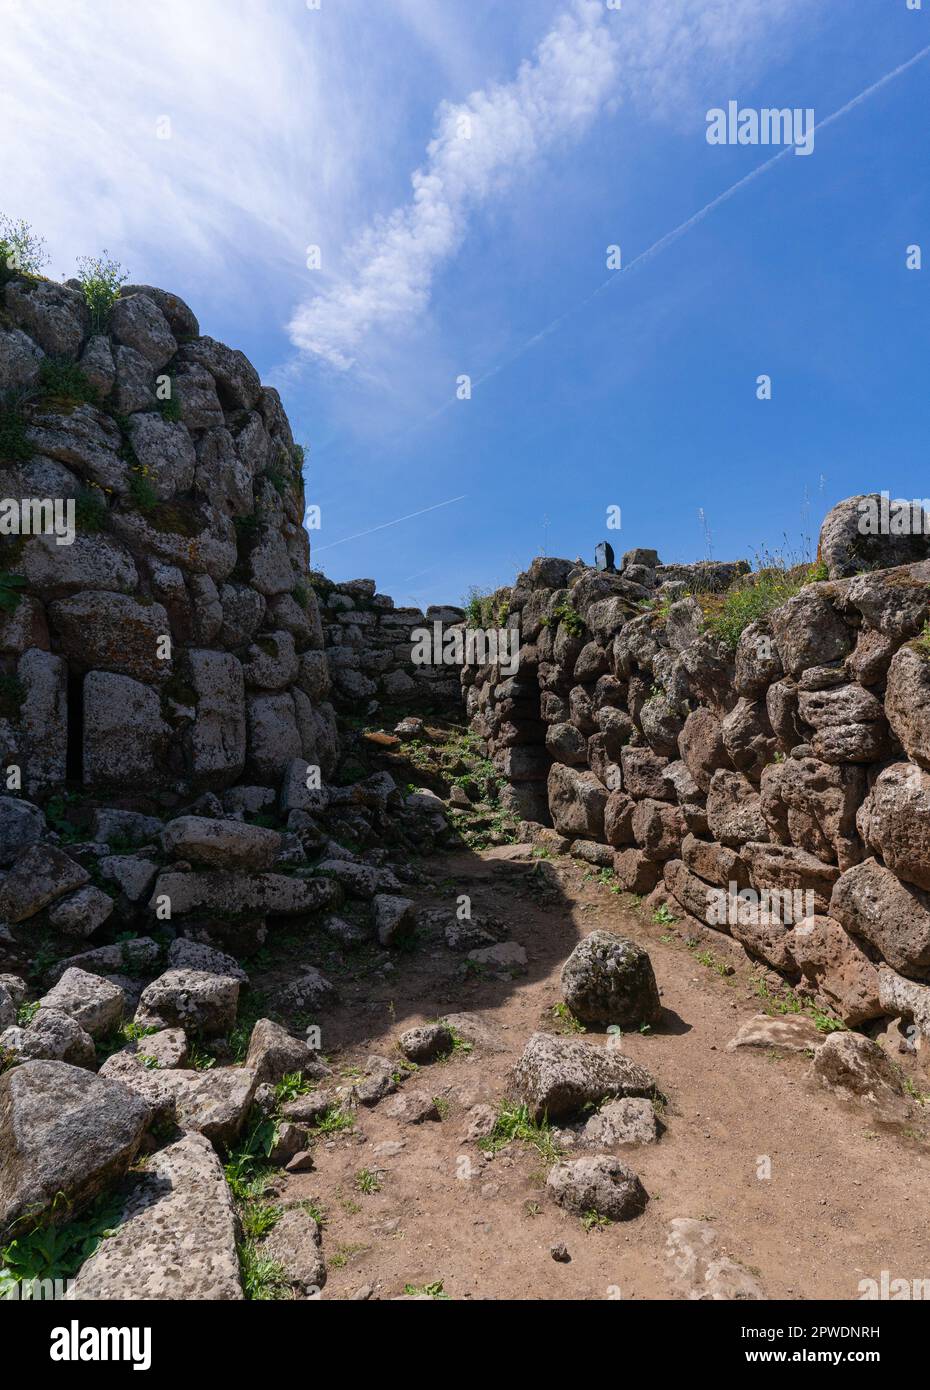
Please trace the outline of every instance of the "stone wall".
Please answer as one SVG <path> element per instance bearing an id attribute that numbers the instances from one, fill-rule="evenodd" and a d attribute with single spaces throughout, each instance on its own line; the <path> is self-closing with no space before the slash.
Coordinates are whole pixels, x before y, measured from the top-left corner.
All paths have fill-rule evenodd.
<path id="1" fill-rule="evenodd" d="M 309 581 L 309 547 L 303 519 L 302 458 L 276 391 L 265 387 L 244 355 L 200 333 L 194 313 L 175 295 L 149 286 L 125 286 L 102 332 L 96 332 L 77 286 L 8 274 L 0 292 L 0 498 L 75 502 L 76 534 L 69 545 L 48 534 L 0 535 L 0 766 L 21 768 L 21 793 L 39 799 L 71 778 L 91 790 L 181 794 L 226 788 L 240 779 L 274 785 L 296 757 L 331 771 L 336 757 L 335 720 L 316 593 Z"/>
<path id="2" fill-rule="evenodd" d="M 376 592 L 375 580 L 361 578 L 335 585 L 317 572 L 312 577 L 320 601 L 324 638 L 333 684 L 333 702 L 338 710 L 363 714 L 375 705 L 401 708 L 406 712 L 426 711 L 459 717 L 462 711 L 461 664 L 418 663 L 413 660 L 416 631 L 426 629 L 432 634 L 439 623 L 442 636 L 465 621 L 464 610 L 449 606 L 431 606 L 424 612 L 416 607 L 396 607 L 391 597 Z"/>
<path id="3" fill-rule="evenodd" d="M 930 644 L 920 639 L 930 615 L 930 561 L 927 535 L 871 536 L 859 532 L 859 497 L 836 506 L 823 524 L 818 566 L 790 578 L 797 592 L 741 631 L 719 625 L 727 593 L 746 585 L 746 563 L 662 566 L 655 551 L 631 551 L 615 573 L 551 558 L 537 559 L 502 599 L 522 641 L 519 673 L 503 680 L 491 666 L 464 670 L 468 715 L 508 785 L 505 794 L 518 814 L 552 829 L 538 832 L 582 858 L 611 867 L 620 885 L 685 923 L 728 933 L 750 953 L 832 1008 L 850 1025 L 901 1013 L 930 1037 L 930 961 Z"/>

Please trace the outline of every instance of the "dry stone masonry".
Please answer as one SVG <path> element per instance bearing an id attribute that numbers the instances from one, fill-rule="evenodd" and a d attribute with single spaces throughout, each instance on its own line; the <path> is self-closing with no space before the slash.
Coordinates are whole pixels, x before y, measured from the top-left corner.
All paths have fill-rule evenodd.
<path id="1" fill-rule="evenodd" d="M 470 666 L 462 674 L 468 714 L 506 784 L 504 797 L 546 843 L 612 870 L 619 885 L 699 930 L 719 929 L 855 1027 L 894 1011 L 930 1037 L 930 745 L 930 564 L 926 526 L 907 536 L 873 534 L 860 520 L 882 506 L 882 497 L 854 497 L 836 506 L 823 522 L 817 566 L 779 578 L 785 599 L 747 625 L 725 621 L 751 583 L 746 562 L 661 565 L 656 550 L 630 550 L 618 569 L 540 557 L 495 602 L 521 637 L 519 673 L 505 679 L 493 666 Z"/>
<path id="2" fill-rule="evenodd" d="M 73 536 L 23 533 L 2 538 L 0 571 L 18 602 L 0 611 L 0 760 L 21 767 L 23 791 L 30 797 L 47 794 L 71 776 L 88 788 L 118 791 L 221 792 L 247 775 L 251 782 L 275 786 L 290 761 L 301 758 L 330 772 L 336 756 L 336 735 L 319 609 L 308 575 L 301 451 L 295 444 L 277 391 L 264 387 L 245 356 L 202 334 L 191 310 L 178 297 L 148 286 L 124 286 L 104 333 L 93 333 L 84 299 L 75 287 L 15 276 L 5 286 L 0 332 L 7 452 L 0 465 L 3 498 L 73 502 Z"/>
<path id="3" fill-rule="evenodd" d="M 438 624 L 440 650 L 447 632 L 464 624 L 464 610 L 450 606 L 429 606 L 425 613 L 416 607 L 397 607 L 389 596 L 377 593 L 374 579 L 358 579 L 334 585 L 315 572 L 311 577 L 319 595 L 327 657 L 332 678 L 333 702 L 340 712 L 365 713 L 375 701 L 382 706 L 456 714 L 461 710 L 460 659 L 455 665 L 416 661 L 419 634 L 429 633 L 431 643 Z"/>

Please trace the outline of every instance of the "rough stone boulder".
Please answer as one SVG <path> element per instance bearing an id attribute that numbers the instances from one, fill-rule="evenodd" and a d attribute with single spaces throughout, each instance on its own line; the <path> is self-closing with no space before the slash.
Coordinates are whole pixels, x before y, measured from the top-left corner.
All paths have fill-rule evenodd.
<path id="1" fill-rule="evenodd" d="M 160 696 L 152 687 L 128 676 L 94 669 L 84 680 L 84 779 L 86 783 L 136 789 L 139 785 L 160 786 L 165 781 L 164 762 L 170 731 L 163 717 Z"/>
<path id="2" fill-rule="evenodd" d="M 822 860 L 847 868 L 861 859 L 861 845 L 856 830 L 856 813 L 865 793 L 865 773 L 861 767 L 831 765 L 811 757 L 805 756 L 771 764 L 763 771 L 760 790 L 763 814 L 774 838 L 783 843 L 793 843 Z"/>
<path id="3" fill-rule="evenodd" d="M 855 665 L 877 663 L 887 669 L 888 659 L 902 643 L 914 638 L 921 632 L 930 614 L 930 559 L 905 566 L 863 573 L 853 578 L 846 588 L 845 605 L 862 615 L 864 623 L 859 641 L 865 641 L 868 652 L 847 660 L 847 669 Z M 876 641 L 879 636 L 888 640 L 884 643 Z M 930 532 L 924 541 L 930 546 Z M 871 677 L 867 684 L 875 683 Z"/>
<path id="4" fill-rule="evenodd" d="M 788 951 L 802 974 L 807 987 L 821 1003 L 831 1007 L 848 1027 L 854 1027 L 880 1016 L 884 1010 L 879 999 L 879 973 L 876 967 L 838 921 L 828 916 L 814 915 L 800 922 L 788 936 Z"/>
<path id="5" fill-rule="evenodd" d="M 885 865 L 898 876 L 924 890 L 930 890 L 930 774 L 913 763 L 899 762 L 884 768 L 877 776 L 857 815 L 857 828 L 868 847 L 880 855 Z"/>
<path id="6" fill-rule="evenodd" d="M 76 968 L 69 968 L 62 975 L 56 984 L 40 1001 L 40 1008 L 57 1009 L 67 1014 L 94 1039 L 100 1039 L 112 1033 L 122 1021 L 126 1002 L 124 992 L 118 985 L 104 977 Z"/>
<path id="7" fill-rule="evenodd" d="M 39 840 L 45 830 L 45 817 L 37 806 L 13 796 L 0 796 L 0 868 L 9 867 L 21 853 Z"/>
<path id="8" fill-rule="evenodd" d="M 146 681 L 156 681 L 171 665 L 158 657 L 158 639 L 170 634 L 169 616 L 160 604 L 143 605 L 127 595 L 104 592 L 84 591 L 53 602 L 49 608 L 49 618 L 58 634 L 61 652 L 76 670 L 99 669 Z"/>
<path id="9" fill-rule="evenodd" d="M 682 758 L 700 790 L 706 793 L 710 787 L 712 778 L 717 769 L 730 767 L 730 759 L 724 744 L 720 721 L 710 710 L 699 706 L 688 715 L 678 740 L 678 748 Z"/>
<path id="10" fill-rule="evenodd" d="M 636 803 L 632 815 L 632 828 L 636 844 L 640 847 L 646 857 L 661 862 L 679 853 L 681 841 L 685 832 L 685 816 L 680 807 L 646 797 Z"/>
<path id="11" fill-rule="evenodd" d="M 842 873 L 833 889 L 829 915 L 839 921 L 848 932 L 869 942 L 893 969 L 905 975 L 921 978 L 930 973 L 930 895 L 900 881 L 890 869 L 870 858 Z"/>
<path id="12" fill-rule="evenodd" d="M 150 983 L 142 992 L 135 1021 L 143 1026 L 168 1027 L 176 1026 L 204 1037 L 227 1034 L 235 1026 L 240 983 L 231 977 L 190 969 L 171 969 Z"/>
<path id="13" fill-rule="evenodd" d="M 709 829 L 715 840 L 730 847 L 738 848 L 747 841 L 766 841 L 769 837 L 768 827 L 763 816 L 760 795 L 744 773 L 720 769 L 713 774 L 707 799 L 707 817 Z"/>
<path id="14" fill-rule="evenodd" d="M 629 1029 L 657 1022 L 662 1010 L 652 965 L 647 952 L 634 941 L 598 929 L 579 942 L 566 961 L 561 974 L 561 984 L 564 999 L 574 1016 L 584 1024 L 615 1024 Z"/>
<path id="15" fill-rule="evenodd" d="M 645 1098 L 627 1098 L 608 1102 L 587 1122 L 582 1133 L 582 1142 L 604 1148 L 609 1148 L 615 1145 L 651 1144 L 658 1140 L 658 1123 L 653 1103 Z"/>
<path id="16" fill-rule="evenodd" d="M 89 330 L 90 316 L 83 295 L 74 289 L 45 279 L 31 280 L 12 280 L 5 289 L 5 306 L 10 317 L 36 341 L 44 352 L 56 357 L 75 359 Z"/>
<path id="17" fill-rule="evenodd" d="M 91 936 L 114 912 L 114 900 L 106 893 L 88 883 L 73 893 L 57 901 L 48 911 L 48 924 L 62 935 L 83 938 Z"/>
<path id="18" fill-rule="evenodd" d="M 572 766 L 586 765 L 588 738 L 570 722 L 556 722 L 547 728 L 545 739 L 546 749 L 556 763 Z"/>
<path id="19" fill-rule="evenodd" d="M 913 647 L 907 646 L 901 648 L 892 659 L 888 673 L 885 701 L 885 712 L 891 727 L 909 758 L 930 771 L 930 658 Z"/>
<path id="20" fill-rule="evenodd" d="M 286 1075 L 297 1072 L 302 1075 L 318 1079 L 330 1074 L 328 1070 L 308 1044 L 290 1034 L 280 1025 L 268 1019 L 260 1019 L 254 1025 L 250 1039 L 245 1066 L 254 1072 L 259 1082 L 277 1083 Z"/>
<path id="21" fill-rule="evenodd" d="M 624 891 L 641 895 L 647 894 L 652 891 L 662 874 L 663 866 L 661 861 L 648 858 L 640 848 L 631 848 L 615 850 L 613 862 L 614 873 L 618 886 Z"/>
<path id="22" fill-rule="evenodd" d="M 88 882 L 89 873 L 61 850 L 49 844 L 32 844 L 20 853 L 0 886 L 0 919 L 14 924 L 33 916 L 50 903 Z"/>
<path id="23" fill-rule="evenodd" d="M 853 1032 L 832 1033 L 816 1051 L 810 1069 L 810 1076 L 826 1088 L 843 1097 L 859 1100 L 873 1106 L 884 1118 L 903 1119 L 908 1114 L 908 1107 L 900 1075 L 880 1046 L 861 1034 Z"/>
<path id="24" fill-rule="evenodd" d="M 163 367 L 174 355 L 177 350 L 177 343 L 172 333 L 167 320 L 155 301 L 142 292 L 119 297 L 111 309 L 107 327 L 110 334 L 115 340 L 139 353 L 156 368 Z"/>
<path id="25" fill-rule="evenodd" d="M 554 827 L 563 834 L 587 839 L 604 840 L 604 812 L 609 793 L 593 772 L 579 770 L 556 762 L 550 770 L 548 778 L 548 799 Z"/>
<path id="26" fill-rule="evenodd" d="M 748 885 L 748 874 L 746 865 L 736 850 L 713 841 L 708 841 L 690 833 L 682 840 L 681 857 L 686 867 L 708 883 L 727 888 L 734 883 L 738 890 Z"/>
<path id="27" fill-rule="evenodd" d="M 428 1120 L 437 1122 L 441 1118 L 435 1097 L 422 1090 L 406 1090 L 402 1093 L 397 1095 L 384 1108 L 384 1113 L 389 1117 L 405 1124 L 420 1124 Z"/>
<path id="28" fill-rule="evenodd" d="M 167 965 L 175 969 L 200 971 L 218 975 L 226 975 L 242 984 L 248 983 L 248 975 L 233 957 L 197 941 L 178 936 L 168 947 Z"/>
<path id="29" fill-rule="evenodd" d="M 451 1052 L 456 1041 L 452 1029 L 442 1021 L 405 1030 L 398 1039 L 401 1050 L 408 1059 L 417 1063 L 430 1062 Z"/>
<path id="30" fill-rule="evenodd" d="M 144 1038 L 140 1049 L 128 1049 L 112 1054 L 101 1067 L 99 1077 L 117 1082 L 138 1095 L 148 1106 L 155 1121 L 161 1126 L 176 1125 L 182 1129 L 200 1133 L 217 1146 L 229 1146 L 241 1132 L 251 1110 L 258 1083 L 256 1076 L 247 1066 L 217 1068 L 204 1071 L 149 1065 Z"/>
<path id="31" fill-rule="evenodd" d="M 728 757 L 734 768 L 754 776 L 757 780 L 762 768 L 770 759 L 775 749 L 776 741 L 765 702 L 741 697 L 720 723 L 720 734 Z"/>
<path id="32" fill-rule="evenodd" d="M 709 706 L 716 714 L 723 715 L 734 704 L 734 660 L 732 651 L 727 644 L 709 633 L 703 633 L 680 650 L 681 664 L 686 671 L 694 698 Z"/>
<path id="33" fill-rule="evenodd" d="M 678 739 L 683 729 L 684 719 L 677 711 L 665 695 L 653 695 L 644 704 L 640 712 L 640 720 L 644 736 L 652 749 L 662 756 L 675 757 L 678 752 Z"/>
<path id="34" fill-rule="evenodd" d="M 664 885 L 675 900 L 688 914 L 703 923 L 725 930 L 728 916 L 727 904 L 732 900 L 728 879 L 721 885 L 711 885 L 686 865 L 683 860 L 672 859 L 665 864 L 663 870 Z"/>
<path id="35" fill-rule="evenodd" d="M 92 1069 L 96 1066 L 96 1055 L 93 1038 L 70 1015 L 57 1008 L 39 1008 L 25 1027 L 11 1026 L 0 1035 L 0 1053 L 8 1054 L 19 1061 L 32 1060 L 62 1061 L 76 1067 Z"/>
<path id="36" fill-rule="evenodd" d="M 866 763 L 881 760 L 888 752 L 888 727 L 882 703 L 869 691 L 860 685 L 848 684 L 820 690 L 800 690 L 798 707 L 800 718 L 815 731 L 811 744 L 813 755 L 826 763 Z"/>
<path id="37" fill-rule="evenodd" d="M 719 1254 L 719 1240 L 717 1230 L 705 1222 L 690 1218 L 676 1218 L 670 1223 L 666 1244 L 666 1266 L 670 1280 L 683 1296 L 692 1301 L 757 1301 L 765 1299 L 765 1291 L 758 1277 L 745 1267 L 728 1256 Z"/>
<path id="38" fill-rule="evenodd" d="M 806 669 L 845 658 L 852 649 L 854 640 L 852 628 L 846 623 L 820 585 L 810 585 L 772 612 L 771 622 L 777 648 L 787 676 L 799 677 Z"/>
<path id="39" fill-rule="evenodd" d="M 930 555 L 930 535 L 920 513 L 918 528 L 908 528 L 915 533 L 896 535 L 880 531 L 883 497 L 879 494 L 863 494 L 844 499 L 828 512 L 821 526 L 817 555 L 826 564 L 831 580 L 854 575 L 861 571 L 888 568 L 920 560 Z"/>
<path id="40" fill-rule="evenodd" d="M 394 876 L 372 865 L 354 862 L 349 859 L 333 858 L 321 861 L 314 866 L 314 872 L 322 876 L 334 879 L 343 889 L 349 897 L 364 900 L 369 900 L 374 897 L 379 888 L 400 888 L 401 884 Z M 391 884 L 385 879 L 394 879 Z"/>
<path id="41" fill-rule="evenodd" d="M 604 817 L 604 834 L 608 845 L 617 847 L 632 845 L 635 840 L 633 829 L 633 815 L 636 804 L 628 794 L 620 790 L 611 792 L 605 804 Z"/>
<path id="42" fill-rule="evenodd" d="M 651 748 L 625 746 L 621 751 L 621 764 L 624 790 L 635 799 L 649 798 L 662 801 L 675 802 L 677 798 L 674 779 L 669 775 L 671 764 L 669 759 L 654 752 Z"/>
<path id="43" fill-rule="evenodd" d="M 807 1052 L 820 1046 L 824 1037 L 813 1020 L 803 1015 L 777 1016 L 762 1013 L 755 1015 L 743 1023 L 727 1045 L 727 1051 L 731 1052 L 742 1048 L 765 1049 L 775 1049 L 782 1051 Z"/>
<path id="44" fill-rule="evenodd" d="M 394 945 L 409 937 L 415 927 L 415 906 L 414 901 L 401 896 L 380 893 L 375 896 L 372 903 L 374 923 L 378 941 L 383 946 Z"/>
<path id="45" fill-rule="evenodd" d="M 300 1202 L 284 1205 L 281 1216 L 260 1247 L 262 1255 L 280 1265 L 284 1272 L 284 1276 L 298 1297 L 313 1297 L 325 1284 L 326 1270 L 322 1250 L 322 1238 L 319 1224 Z"/>
<path id="46" fill-rule="evenodd" d="M 168 897 L 173 915 L 181 915 L 202 910 L 219 914 L 270 913 L 278 915 L 307 914 L 337 905 L 342 897 L 338 885 L 330 879 L 305 879 L 269 872 L 211 870 L 197 873 L 163 872 L 156 881 L 150 905 L 154 910 L 160 898 Z"/>
<path id="47" fill-rule="evenodd" d="M 784 672 L 780 656 L 772 638 L 770 625 L 766 619 L 750 622 L 740 635 L 736 648 L 734 686 L 739 696 L 757 699 L 764 696 L 769 686 L 781 678 Z"/>
<path id="48" fill-rule="evenodd" d="M 877 971 L 879 1012 L 911 1020 L 919 1037 L 919 1046 L 925 1047 L 930 1039 L 930 987 L 904 978 L 883 964 Z"/>
<path id="49" fill-rule="evenodd" d="M 28 1061 L 0 1075 L 0 1232 L 8 1232 L 20 1218 L 54 1222 L 69 1220 L 113 1182 L 121 1178 L 133 1162 L 150 1115 L 149 1107 L 126 1087 L 58 1061 Z M 60 1192 L 67 1200 L 54 1204 Z"/>
<path id="50" fill-rule="evenodd" d="M 279 832 L 237 820 L 219 819 L 190 815 L 168 822 L 161 834 L 162 847 L 168 855 L 214 868 L 230 868 L 262 870 L 271 868 L 281 847 L 281 836 Z"/>
<path id="51" fill-rule="evenodd" d="M 192 1132 L 151 1156 L 144 1170 L 132 1182 L 118 1224 L 81 1268 L 66 1296 L 70 1300 L 238 1300 L 243 1298 L 236 1247 L 237 1225 L 234 1206 L 221 1164 L 208 1139 Z"/>
<path id="52" fill-rule="evenodd" d="M 839 869 L 796 847 L 750 841 L 740 848 L 740 858 L 748 867 L 751 883 L 755 889 L 791 895 L 792 910 L 796 901 L 802 901 L 806 904 L 800 916 L 795 910 L 794 919 L 827 911 L 833 887 L 839 876 Z M 794 894 L 803 895 L 795 901 Z M 809 900 L 812 910 L 806 908 Z"/>
<path id="53" fill-rule="evenodd" d="M 646 1208 L 648 1196 L 637 1175 L 617 1158 L 608 1154 L 558 1162 L 550 1171 L 546 1185 L 547 1193 L 554 1202 L 573 1213 L 583 1215 L 592 1211 L 613 1221 L 627 1220 L 638 1215 Z"/>
<path id="54" fill-rule="evenodd" d="M 538 1121 L 547 1115 L 553 1121 L 573 1118 L 589 1104 L 595 1105 L 606 1098 L 640 1096 L 651 1099 L 658 1093 L 655 1080 L 645 1068 L 625 1056 L 614 1046 L 600 1047 L 579 1039 L 536 1033 L 531 1036 L 515 1069 L 514 1077 L 518 1095 L 527 1105 L 534 1119 Z"/>

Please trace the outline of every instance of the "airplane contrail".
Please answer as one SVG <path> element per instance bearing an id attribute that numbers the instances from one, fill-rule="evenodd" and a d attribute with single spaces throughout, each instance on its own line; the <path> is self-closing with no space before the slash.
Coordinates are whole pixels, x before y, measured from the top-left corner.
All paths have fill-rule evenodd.
<path id="1" fill-rule="evenodd" d="M 625 274 L 652 258 L 674 242 L 747 185 L 762 175 L 787 156 L 794 153 L 794 145 L 787 145 L 776 154 L 752 170 L 671 231 L 664 235 L 599 285 L 583 299 L 553 320 L 529 339 L 512 354 L 472 383 L 473 388 L 486 382 L 519 358 L 558 327 L 569 317 L 585 307 Z M 814 126 L 816 130 L 821 130 L 838 120 L 907 70 L 930 54 L 930 44 L 878 80 Z M 443 410 L 452 403 L 446 402 Z"/>
<path id="2" fill-rule="evenodd" d="M 315 555 L 339 545 L 367 536 L 373 533 L 454 503 L 466 499 L 467 495 L 461 495 L 419 510 L 347 537 L 342 538 L 325 546 L 313 547 L 311 554 Z"/>
<path id="3" fill-rule="evenodd" d="M 655 257 L 742 189 L 794 152 L 794 145 L 788 145 L 752 170 L 681 223 L 612 274 L 581 300 L 567 309 L 534 334 L 512 353 L 472 382 L 472 389 L 487 382 L 518 360 L 573 315 L 583 309 L 629 272 Z M 815 130 L 820 130 L 834 123 L 930 54 L 929 44 L 907 60 L 874 82 L 835 111 L 816 124 Z M 437 409 L 400 432 L 394 442 L 434 420 L 451 408 L 454 402 L 446 399 Z"/>

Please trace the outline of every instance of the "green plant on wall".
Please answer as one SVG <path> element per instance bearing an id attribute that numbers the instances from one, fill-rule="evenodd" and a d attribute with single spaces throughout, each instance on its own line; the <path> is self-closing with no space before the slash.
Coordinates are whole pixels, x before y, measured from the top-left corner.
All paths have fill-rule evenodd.
<path id="1" fill-rule="evenodd" d="M 15 221 L 4 214 L 0 214 L 0 283 L 17 275 L 38 276 L 48 260 L 44 239 L 35 234 L 29 224 L 22 219 Z"/>
<path id="2" fill-rule="evenodd" d="M 98 334 L 105 329 L 110 312 L 120 293 L 120 288 L 128 280 L 128 272 L 104 250 L 99 257 L 78 257 L 78 280 L 90 313 L 92 330 Z"/>

